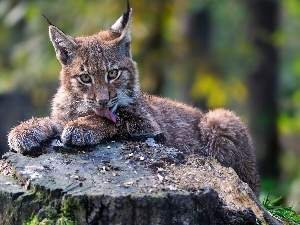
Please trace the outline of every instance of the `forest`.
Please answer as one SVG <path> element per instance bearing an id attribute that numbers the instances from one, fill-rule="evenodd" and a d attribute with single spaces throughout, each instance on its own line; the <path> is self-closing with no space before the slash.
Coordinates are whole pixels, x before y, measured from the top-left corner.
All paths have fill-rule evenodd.
<path id="1" fill-rule="evenodd" d="M 196 106 L 205 111 L 220 107 L 235 111 L 243 120 L 248 127 L 253 138 L 257 156 L 262 188 L 261 198 L 268 196 L 276 198 L 282 197 L 281 202 L 294 208 L 299 214 L 300 210 L 300 56 L 300 0 L 229 0 L 225 1 L 215 0 L 151 0 L 131 0 L 130 4 L 133 9 L 132 34 L 132 57 L 138 64 L 141 88 L 146 92 L 179 100 Z M 48 37 L 48 23 L 42 15 L 43 13 L 52 23 L 71 36 L 80 36 L 93 34 L 103 29 L 108 29 L 126 9 L 126 0 L 64 0 L 43 1 L 33 0 L 0 0 L 0 153 L 7 151 L 7 132 L 20 122 L 34 116 L 49 116 L 50 101 L 58 86 L 60 66 Z"/>

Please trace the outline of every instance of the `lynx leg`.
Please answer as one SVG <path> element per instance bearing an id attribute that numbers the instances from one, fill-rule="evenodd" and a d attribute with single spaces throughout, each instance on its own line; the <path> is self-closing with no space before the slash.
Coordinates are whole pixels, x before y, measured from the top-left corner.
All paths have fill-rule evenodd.
<path id="1" fill-rule="evenodd" d="M 79 146 L 92 145 L 101 142 L 104 138 L 108 138 L 113 136 L 116 132 L 116 128 L 114 123 L 104 118 L 94 115 L 90 115 L 92 116 L 81 117 L 75 120 L 68 122 L 65 126 L 61 135 L 61 139 L 64 144 L 75 145 Z"/>
<path id="2" fill-rule="evenodd" d="M 259 178 L 257 170 L 255 154 L 250 136 L 245 126 L 242 122 L 233 112 L 223 109 L 216 109 L 205 114 L 201 120 L 198 126 L 200 130 L 201 140 L 203 144 L 201 147 L 201 151 L 205 154 L 214 157 L 225 167 L 232 167 L 236 172 L 240 178 L 240 179 L 249 184 L 250 187 L 256 195 L 259 195 Z"/>
<path id="3" fill-rule="evenodd" d="M 56 134 L 56 130 L 54 124 L 48 116 L 43 118 L 33 118 L 27 121 L 23 122 L 19 125 L 12 129 L 8 135 L 8 143 L 10 148 L 15 151 L 22 153 L 29 153 L 35 151 L 37 147 L 39 147 L 41 142 Z"/>

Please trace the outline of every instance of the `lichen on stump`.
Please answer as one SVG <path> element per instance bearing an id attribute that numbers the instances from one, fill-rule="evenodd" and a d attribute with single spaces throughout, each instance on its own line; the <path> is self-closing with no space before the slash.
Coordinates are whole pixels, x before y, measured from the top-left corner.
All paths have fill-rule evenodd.
<path id="1" fill-rule="evenodd" d="M 145 142 L 109 142 L 99 145 L 81 149 L 72 149 L 59 146 L 46 147 L 43 154 L 34 158 L 15 153 L 7 153 L 0 162 L 0 224 L 23 224 L 27 221 L 68 221 L 72 224 L 187 224 L 262 224 L 273 219 L 262 209 L 248 185 L 240 181 L 234 170 L 222 167 L 215 159 L 192 155 L 184 155 L 176 149 L 157 144 L 151 139 Z M 69 199 L 72 203 L 73 207 L 64 210 Z"/>

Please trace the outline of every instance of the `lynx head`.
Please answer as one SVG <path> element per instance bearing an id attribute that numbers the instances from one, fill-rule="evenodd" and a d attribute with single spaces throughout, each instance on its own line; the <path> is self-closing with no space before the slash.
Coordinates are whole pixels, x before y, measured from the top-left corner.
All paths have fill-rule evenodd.
<path id="1" fill-rule="evenodd" d="M 109 29 L 90 36 L 74 38 L 64 33 L 55 26 L 50 25 L 49 30 L 50 39 L 55 49 L 56 55 L 62 66 L 60 75 L 61 87 L 66 91 L 77 98 L 78 105 L 76 111 L 80 110 L 84 113 L 90 112 L 109 119 L 116 123 L 116 118 L 115 113 L 119 106 L 128 106 L 133 103 L 139 91 L 138 75 L 135 62 L 131 59 L 130 44 L 130 27 L 132 10 L 129 6 L 127 10 Z"/>

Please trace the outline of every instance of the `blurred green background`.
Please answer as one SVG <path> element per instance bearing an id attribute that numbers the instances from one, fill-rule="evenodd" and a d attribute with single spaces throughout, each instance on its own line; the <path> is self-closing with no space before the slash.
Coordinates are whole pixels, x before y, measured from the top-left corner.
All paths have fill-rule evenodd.
<path id="1" fill-rule="evenodd" d="M 141 85 L 143 90 L 157 95 L 166 96 L 196 105 L 204 110 L 220 107 L 228 108 L 235 111 L 245 122 L 250 129 L 257 152 L 259 168 L 262 179 L 262 195 L 283 196 L 285 203 L 294 206 L 300 212 L 300 50 L 300 0 L 294 0 L 177 0 L 130 0 L 133 11 L 132 34 L 132 51 L 134 60 L 138 63 Z M 27 0 L 0 0 L 0 152 L 7 151 L 6 136 L 9 129 L 20 122 L 33 116 L 49 115 L 50 101 L 57 87 L 60 65 L 48 37 L 48 25 L 42 14 L 46 15 L 50 21 L 71 36 L 91 35 L 102 29 L 108 29 L 126 9 L 126 0 L 55 0 L 49 1 Z"/>

